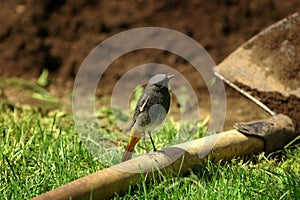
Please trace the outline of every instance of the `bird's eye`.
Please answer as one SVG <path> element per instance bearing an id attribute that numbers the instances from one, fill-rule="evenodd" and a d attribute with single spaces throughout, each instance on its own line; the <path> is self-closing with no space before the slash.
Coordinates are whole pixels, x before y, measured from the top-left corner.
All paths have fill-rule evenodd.
<path id="1" fill-rule="evenodd" d="M 155 86 L 160 88 L 164 87 L 164 85 L 160 83 L 154 84 L 157 85 Z"/>

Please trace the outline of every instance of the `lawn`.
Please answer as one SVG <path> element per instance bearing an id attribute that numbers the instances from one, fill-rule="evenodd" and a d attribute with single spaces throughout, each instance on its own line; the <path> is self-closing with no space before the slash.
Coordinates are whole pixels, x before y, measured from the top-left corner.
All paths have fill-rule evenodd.
<path id="1" fill-rule="evenodd" d="M 76 130 L 71 115 L 57 110 L 52 111 L 46 114 L 32 108 L 20 108 L 3 105 L 0 109 L 0 153 L 0 199 L 28 199 L 65 184 L 71 181 L 107 167 L 106 163 L 92 156 L 83 143 Z M 137 186 L 130 188 L 125 196 L 116 196 L 115 200 L 120 198 L 127 199 L 299 199 L 300 193 L 300 144 L 293 143 L 286 148 L 270 155 L 261 154 L 254 156 L 239 157 L 229 161 L 223 161 L 216 163 L 208 162 L 198 166 L 186 177 L 174 177 L 162 175 L 156 179 L 148 181 L 147 176 L 143 175 Z M 161 135 L 164 139 L 168 138 L 174 127 L 173 122 L 168 122 Z M 156 142 L 160 149 L 164 144 L 158 138 Z M 206 129 L 200 126 L 198 133 L 202 133 Z M 106 116 L 111 112 L 105 112 Z"/>

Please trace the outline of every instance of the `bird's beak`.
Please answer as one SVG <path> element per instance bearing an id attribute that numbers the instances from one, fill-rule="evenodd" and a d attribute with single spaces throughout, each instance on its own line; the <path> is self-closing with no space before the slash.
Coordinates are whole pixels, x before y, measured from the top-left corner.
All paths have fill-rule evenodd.
<path id="1" fill-rule="evenodd" d="M 167 76 L 167 79 L 169 80 L 175 76 L 176 75 L 171 75 Z"/>

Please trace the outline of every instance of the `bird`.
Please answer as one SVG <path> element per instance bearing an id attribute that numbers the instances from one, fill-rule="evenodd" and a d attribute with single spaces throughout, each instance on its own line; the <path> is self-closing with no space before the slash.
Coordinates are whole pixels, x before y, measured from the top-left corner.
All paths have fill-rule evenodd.
<path id="1" fill-rule="evenodd" d="M 162 125 L 164 121 L 169 110 L 170 104 L 170 95 L 168 85 L 170 79 L 174 77 L 174 75 L 158 74 L 150 78 L 145 89 L 143 93 L 140 97 L 136 106 L 134 114 L 132 120 L 130 138 L 124 153 L 122 157 L 122 162 L 129 160 L 132 156 L 135 146 L 142 137 L 143 139 L 146 151 L 148 153 L 146 146 L 146 133 L 149 136 L 153 147 L 154 151 L 157 151 L 154 144 L 151 134 L 153 131 Z"/>

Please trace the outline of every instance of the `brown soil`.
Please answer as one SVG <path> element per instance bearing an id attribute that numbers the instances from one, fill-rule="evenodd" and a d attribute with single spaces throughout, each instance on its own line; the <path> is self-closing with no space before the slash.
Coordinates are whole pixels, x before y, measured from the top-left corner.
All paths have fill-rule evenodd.
<path id="1" fill-rule="evenodd" d="M 257 96 L 264 104 L 270 108 L 276 113 L 282 113 L 288 115 L 293 121 L 297 132 L 300 132 L 300 107 L 299 98 L 293 95 L 286 97 L 279 93 L 275 92 L 270 92 L 266 93 L 264 92 L 260 92 L 256 90 L 251 90 L 254 96 Z"/>
<path id="2" fill-rule="evenodd" d="M 300 9 L 300 1 L 296 0 L 287 1 L 267 0 L 239 1 L 235 0 L 213 1 L 200 1 L 196 0 L 186 1 L 173 0 L 161 1 L 140 1 L 136 0 L 126 1 L 66 0 L 54 1 L 50 0 L 40 1 L 29 0 L 25 1 L 2 1 L 0 9 L 0 50 L 1 54 L 0 61 L 0 76 L 5 77 L 18 76 L 26 78 L 34 78 L 38 77 L 43 68 L 47 68 L 55 79 L 53 88 L 64 89 L 66 80 L 72 81 L 83 60 L 92 49 L 103 40 L 119 32 L 138 27 L 151 26 L 164 27 L 176 30 L 189 35 L 201 44 L 210 54 L 217 64 L 244 42 L 264 28 Z M 198 78 L 192 70 L 185 70 L 186 63 L 171 55 L 158 52 L 140 51 L 121 58 L 113 65 L 109 69 L 109 73 L 105 73 L 102 84 L 103 90 L 102 95 L 110 94 L 114 84 L 125 71 L 133 66 L 155 60 L 165 60 L 164 63 L 174 65 L 191 80 Z M 229 89 L 227 90 L 228 118 L 229 124 L 238 121 L 246 121 L 260 117 L 257 113 L 259 109 Z M 194 87 L 201 89 L 205 86 L 200 83 Z M 266 100 L 274 95 L 266 93 Z M 277 107 L 283 107 L 282 103 Z M 291 108 L 288 103 L 287 109 Z"/>

